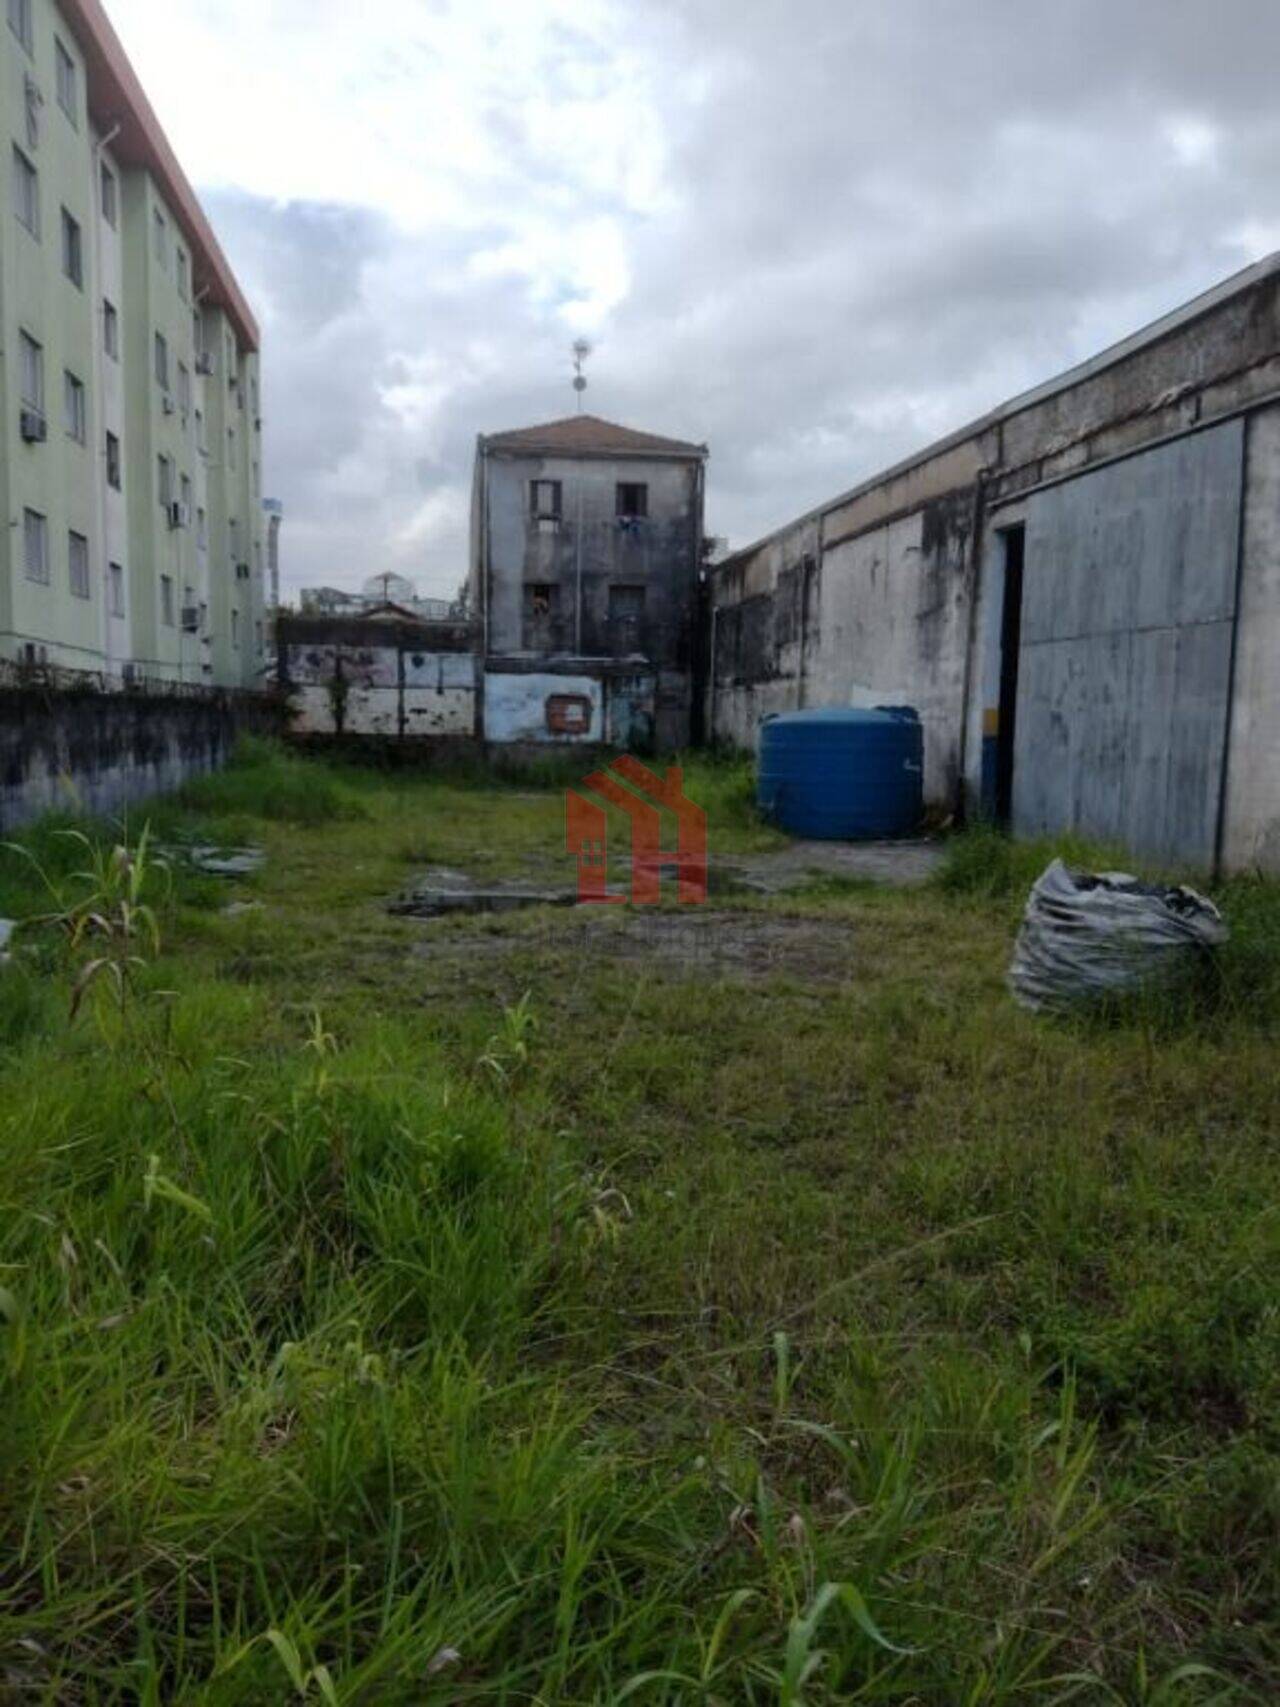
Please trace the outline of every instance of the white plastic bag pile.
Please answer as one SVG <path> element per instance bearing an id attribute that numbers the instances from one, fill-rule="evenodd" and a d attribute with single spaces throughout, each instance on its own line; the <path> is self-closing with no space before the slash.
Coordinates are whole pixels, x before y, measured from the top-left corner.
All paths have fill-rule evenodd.
<path id="1" fill-rule="evenodd" d="M 1229 932 L 1216 906 L 1189 887 L 1153 887 L 1123 873 L 1090 874 L 1071 870 L 1056 859 L 1036 883 L 1030 896 L 1008 977 L 1017 1002 L 1034 1011 L 1062 1010 L 1138 989 L 1172 983 L 1194 969 L 1208 952 L 1226 941 Z"/>

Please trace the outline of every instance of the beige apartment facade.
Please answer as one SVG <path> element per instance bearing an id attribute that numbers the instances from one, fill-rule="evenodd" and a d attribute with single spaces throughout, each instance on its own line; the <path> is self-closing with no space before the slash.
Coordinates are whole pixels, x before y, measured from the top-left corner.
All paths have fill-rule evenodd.
<path id="1" fill-rule="evenodd" d="M 0 439 L 0 492 L 10 521 L 0 544 L 0 659 L 11 664 L 84 671 L 112 686 L 153 682 L 224 688 L 262 687 L 266 660 L 259 328 L 98 0 L 6 0 L 7 18 L 0 30 L 0 107 L 7 136 L 9 206 L 0 224 L 0 374 L 5 424 Z"/>

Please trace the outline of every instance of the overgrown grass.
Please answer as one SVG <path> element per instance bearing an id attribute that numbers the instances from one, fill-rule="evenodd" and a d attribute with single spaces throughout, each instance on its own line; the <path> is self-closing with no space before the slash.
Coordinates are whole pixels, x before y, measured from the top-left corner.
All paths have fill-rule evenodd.
<path id="1" fill-rule="evenodd" d="M 74 967 L 38 932 L 0 974 L 0 1138 L 6 1161 L 0 1229 L 0 1694 L 52 1703 L 762 1703 L 1266 1702 L 1277 1674 L 1278 1242 L 1274 1008 L 1163 1042 L 1143 1023 L 1062 1027 L 1018 1014 L 1002 989 L 1019 882 L 1011 849 L 1002 876 L 900 895 L 835 886 L 714 916 L 713 940 L 728 941 L 744 919 L 847 941 L 848 976 L 610 956 L 570 914 L 427 927 L 386 916 L 382 902 L 425 862 L 498 870 L 565 867 L 557 791 L 360 775 L 253 748 L 233 771 L 153 816 L 178 838 L 229 825 L 268 847 L 267 869 L 243 885 L 156 888 L 163 943 L 121 1016 L 101 989 L 75 1024 L 67 1017 Z M 711 810 L 713 848 L 767 847 L 738 770 L 690 764 L 689 792 Z M 1280 908 L 1271 885 L 1222 892 L 1261 1004 L 1273 981 Z M 320 821 L 277 810 L 309 784 L 345 808 Z M 0 875 L 21 910 L 36 911 L 27 862 L 6 857 Z M 29 840 L 56 861 L 65 845 L 40 829 Z"/>

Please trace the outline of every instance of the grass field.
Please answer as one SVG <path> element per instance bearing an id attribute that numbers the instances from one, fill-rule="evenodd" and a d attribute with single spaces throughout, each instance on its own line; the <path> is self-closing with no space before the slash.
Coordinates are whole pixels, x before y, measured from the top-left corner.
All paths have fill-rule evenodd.
<path id="1" fill-rule="evenodd" d="M 543 912 L 427 924 L 388 916 L 384 903 L 426 865 L 568 880 L 558 788 L 338 771 L 256 746 L 230 771 L 149 812 L 155 840 L 260 840 L 266 868 L 236 885 L 174 868 L 76 878 L 95 849 L 42 826 L 0 859 L 0 914 L 64 918 L 24 929 L 0 982 L 0 1701 L 60 1703 L 757 1703 L 1262 1702 L 1277 1699 L 1280 1481 L 1280 1073 L 1280 894 L 1240 882 L 1219 897 L 1236 931 L 1212 990 L 1091 1024 L 1037 1021 L 1012 1007 L 1002 981 L 1022 898 L 1046 854 L 979 834 L 957 840 L 939 880 L 915 892 L 825 881 L 779 899 L 719 894 L 683 936 L 670 914 Z M 694 764 L 688 791 L 709 807 L 714 852 L 768 850 L 741 768 Z"/>

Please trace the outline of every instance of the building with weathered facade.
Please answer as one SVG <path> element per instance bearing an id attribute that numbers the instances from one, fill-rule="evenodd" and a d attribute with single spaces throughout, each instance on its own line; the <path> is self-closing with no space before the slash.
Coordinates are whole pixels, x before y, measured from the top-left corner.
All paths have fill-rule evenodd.
<path id="1" fill-rule="evenodd" d="M 990 813 L 1023 835 L 1074 829 L 1150 856 L 1204 868 L 1280 870 L 1280 256 L 1272 256 L 1110 349 L 729 557 L 712 574 L 707 725 L 711 737 L 751 749 L 764 715 L 803 706 L 913 704 L 925 725 L 925 798 L 940 813 Z"/>
<path id="2" fill-rule="evenodd" d="M 699 612 L 706 447 L 633 430 L 584 414 L 538 426 L 480 437 L 477 445 L 471 535 L 471 587 L 483 665 L 483 731 L 490 742 L 577 742 L 677 749 L 696 737 L 701 706 Z"/>
<path id="3" fill-rule="evenodd" d="M 0 378 L 0 482 L 9 523 L 0 536 L 0 662 L 83 672 L 110 686 L 141 682 L 208 687 L 260 687 L 265 663 L 261 415 L 258 325 L 99 0 L 7 0 L 7 28 L 0 28 L 0 104 L 8 137 L 9 207 L 0 227 L 0 311 L 6 360 Z"/>

